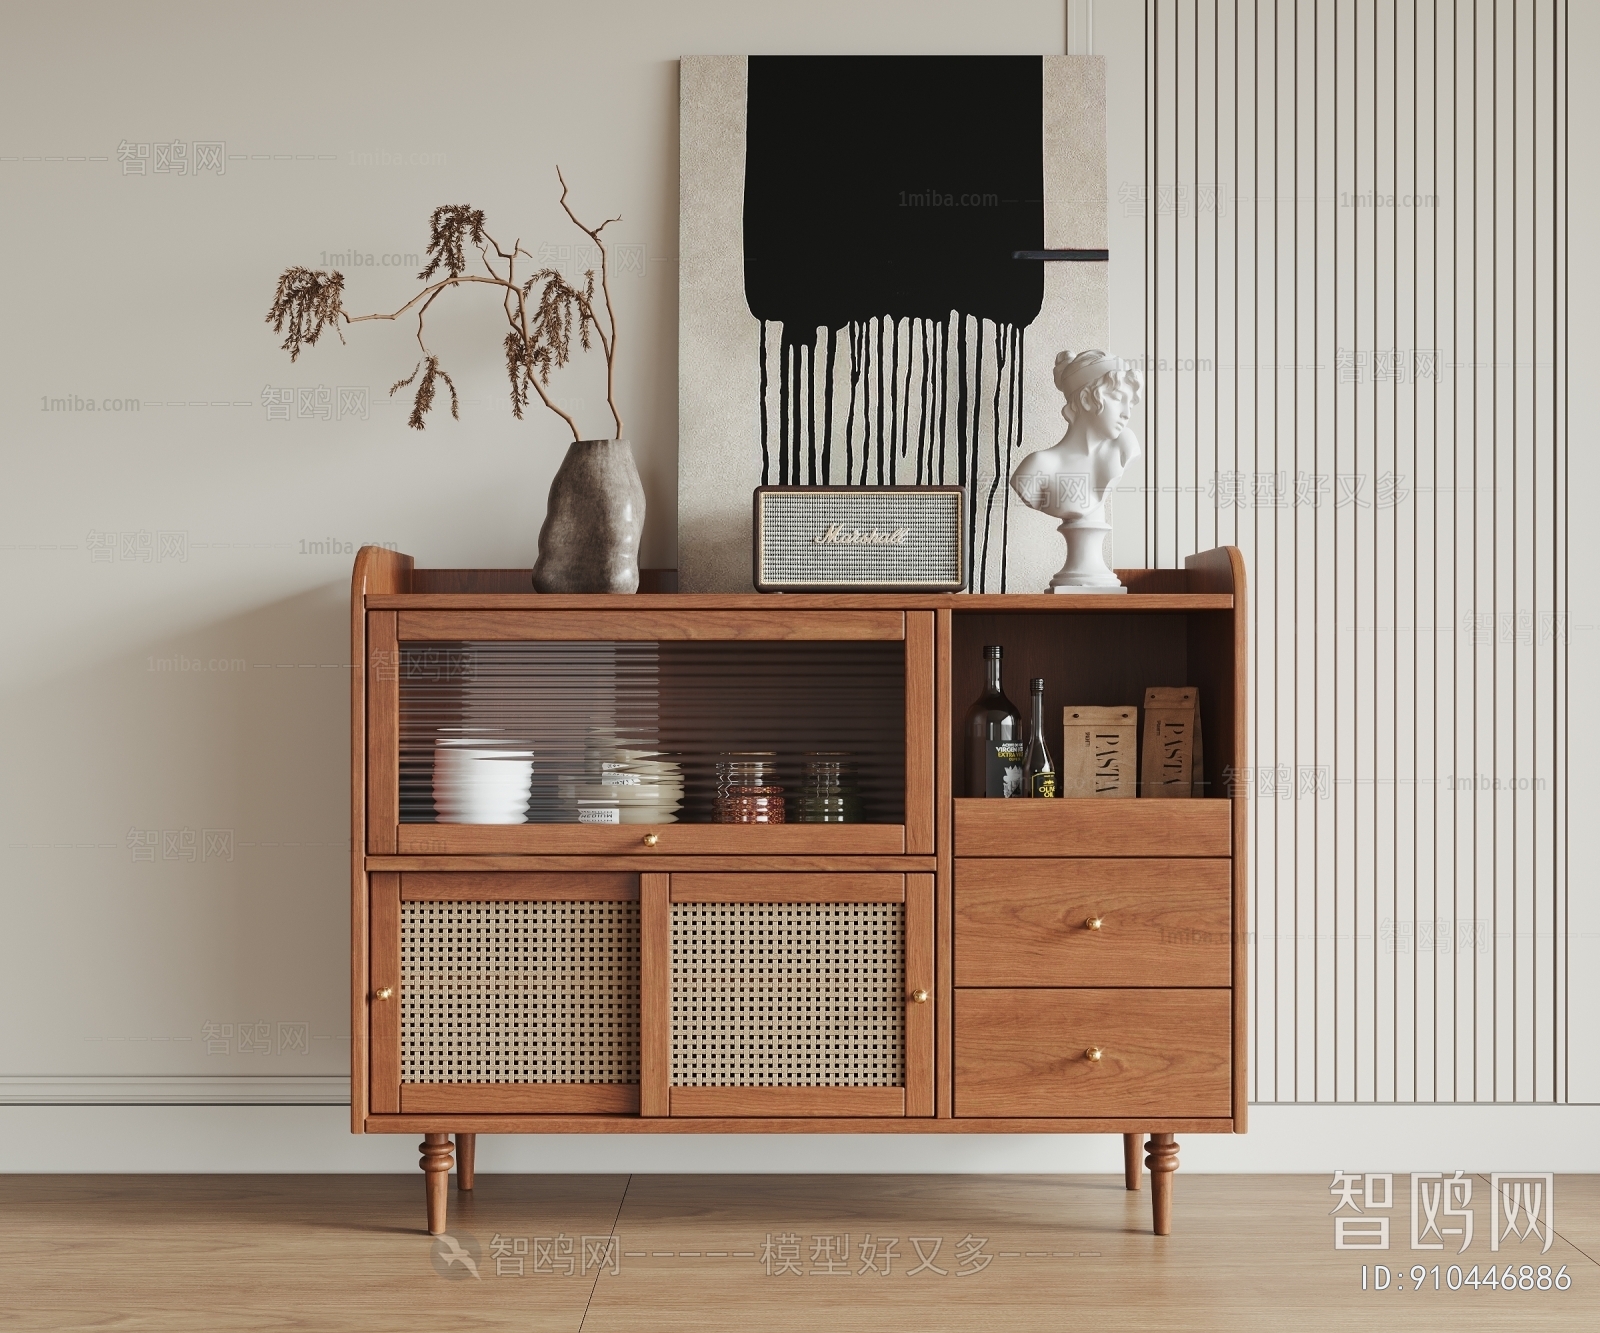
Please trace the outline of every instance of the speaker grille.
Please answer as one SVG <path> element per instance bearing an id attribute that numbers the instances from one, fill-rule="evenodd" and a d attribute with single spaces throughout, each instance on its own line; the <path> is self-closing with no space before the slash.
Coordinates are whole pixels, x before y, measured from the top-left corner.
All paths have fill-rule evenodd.
<path id="1" fill-rule="evenodd" d="M 962 586 L 963 495 L 959 488 L 910 490 L 872 487 L 845 491 L 819 487 L 758 491 L 756 584 L 763 589 L 876 587 L 954 589 Z"/>
<path id="2" fill-rule="evenodd" d="M 637 902 L 406 902 L 401 911 L 401 1081 L 407 1083 L 637 1083 L 639 1079 L 639 911 Z"/>
<path id="3" fill-rule="evenodd" d="M 904 1086 L 904 915 L 900 903 L 800 904 L 674 904 L 671 923 L 671 1082 L 678 1086 Z"/>

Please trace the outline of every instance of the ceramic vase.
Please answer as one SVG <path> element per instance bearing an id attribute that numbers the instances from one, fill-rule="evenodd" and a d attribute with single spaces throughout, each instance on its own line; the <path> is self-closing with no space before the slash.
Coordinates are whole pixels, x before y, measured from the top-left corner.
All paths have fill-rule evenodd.
<path id="1" fill-rule="evenodd" d="M 627 440 L 573 441 L 551 484 L 546 515 L 539 537 L 539 552 L 533 575 L 534 589 L 546 593 L 635 593 L 639 584 L 638 555 L 645 513 L 645 494 Z"/>

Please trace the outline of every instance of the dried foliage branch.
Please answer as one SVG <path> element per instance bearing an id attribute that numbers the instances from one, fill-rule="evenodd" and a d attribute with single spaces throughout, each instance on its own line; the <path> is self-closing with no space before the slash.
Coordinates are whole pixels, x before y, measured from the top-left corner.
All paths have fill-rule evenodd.
<path id="1" fill-rule="evenodd" d="M 510 328 L 503 342 L 513 414 L 519 420 L 533 395 L 566 423 L 575 440 L 582 437 L 574 418 L 555 403 L 548 391 L 551 372 L 570 363 L 574 333 L 585 352 L 598 340 L 606 360 L 607 403 L 618 439 L 623 436 L 623 423 L 615 403 L 616 319 L 609 289 L 608 254 L 600 233 L 619 218 L 609 218 L 591 229 L 578 218 L 567 202 L 568 187 L 558 166 L 563 212 L 595 245 L 600 256 L 599 289 L 604 315 L 596 305 L 596 273 L 586 270 L 582 289 L 568 282 L 560 272 L 546 266 L 519 282 L 516 271 L 518 257 L 532 259 L 517 241 L 507 251 L 486 230 L 484 212 L 467 205 L 443 205 L 432 211 L 426 264 L 417 279 L 427 284 L 395 312 L 350 316 L 342 307 L 343 274 L 293 267 L 281 274 L 267 321 L 278 332 L 289 330 L 283 346 L 295 361 L 302 346 L 314 345 L 325 327 L 333 327 L 344 340 L 338 321 L 395 320 L 416 309 L 418 343 L 423 355 L 411 375 L 395 383 L 389 393 L 416 383 L 409 426 L 421 430 L 435 399 L 437 381 L 442 380 L 450 392 L 452 417 L 460 417 L 455 385 L 425 341 L 425 315 L 443 291 L 468 283 L 488 284 L 501 290 L 503 312 Z M 468 273 L 468 246 L 478 252 L 486 274 Z"/>
<path id="2" fill-rule="evenodd" d="M 452 277 L 460 276 L 466 268 L 465 245 L 469 243 L 481 249 L 485 241 L 483 212 L 466 205 L 445 205 L 435 209 L 430 219 L 430 238 L 427 249 L 431 261 L 418 275 L 419 280 L 425 281 L 433 277 L 442 264 Z"/>
<path id="3" fill-rule="evenodd" d="M 287 336 L 281 346 L 291 354 L 291 362 L 296 361 L 303 346 L 315 346 L 324 328 L 332 326 L 343 342 L 342 332 L 338 328 L 338 320 L 345 315 L 341 305 L 343 277 L 339 272 L 326 273 L 297 266 L 288 269 L 280 276 L 267 319 L 275 332 L 283 332 L 286 322 L 289 327 Z"/>
<path id="4" fill-rule="evenodd" d="M 549 383 L 550 372 L 570 361 L 574 322 L 582 350 L 591 349 L 591 330 L 599 331 L 593 307 L 594 271 L 586 271 L 583 291 L 572 287 L 556 269 L 541 269 L 521 285 L 519 292 L 523 314 L 536 286 L 540 293 L 530 321 L 515 322 L 505 342 L 513 414 L 520 419 L 531 387 L 535 392 Z"/>
<path id="5" fill-rule="evenodd" d="M 400 387 L 406 387 L 416 380 L 419 371 L 424 371 L 416 391 L 412 412 L 408 420 L 408 425 L 419 430 L 424 428 L 423 419 L 433 404 L 436 379 L 442 379 L 449 390 L 451 401 L 451 416 L 459 420 L 459 403 L 456 390 L 451 377 L 440 367 L 436 356 L 427 355 L 414 369 L 410 376 L 395 383 L 389 391 L 391 397 Z"/>

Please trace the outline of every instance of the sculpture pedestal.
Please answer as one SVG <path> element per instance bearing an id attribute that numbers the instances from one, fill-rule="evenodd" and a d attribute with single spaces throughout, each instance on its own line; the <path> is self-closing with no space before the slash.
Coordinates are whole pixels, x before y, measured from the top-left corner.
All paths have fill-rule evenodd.
<path id="1" fill-rule="evenodd" d="M 1052 578 L 1050 588 L 1053 593 L 1115 594 L 1128 592 L 1104 560 L 1104 546 L 1111 529 L 1109 524 L 1079 518 L 1063 521 L 1058 529 L 1067 545 L 1067 561 Z"/>

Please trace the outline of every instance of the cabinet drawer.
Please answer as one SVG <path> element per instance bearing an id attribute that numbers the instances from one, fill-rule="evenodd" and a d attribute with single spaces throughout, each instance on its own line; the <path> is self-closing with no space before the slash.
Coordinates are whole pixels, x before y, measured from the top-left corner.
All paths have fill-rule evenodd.
<path id="1" fill-rule="evenodd" d="M 1021 987 L 1114 986 L 1218 987 L 1230 985 L 1231 861 L 1199 859 L 958 859 L 955 872 L 955 983 L 959 986 Z"/>
<path id="2" fill-rule="evenodd" d="M 955 1115 L 995 1117 L 1227 1116 L 1231 1114 L 1230 990 L 1063 990 L 968 989 L 955 991 Z M 1091 1047 L 1101 1052 L 1099 1060 L 1088 1058 Z"/>
<path id="3" fill-rule="evenodd" d="M 963 798 L 954 801 L 955 852 L 958 856 L 1225 857 L 1231 854 L 1232 801 L 1225 799 L 1156 800 L 1152 799 L 1102 799 L 1010 800 Z"/>

